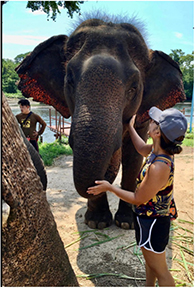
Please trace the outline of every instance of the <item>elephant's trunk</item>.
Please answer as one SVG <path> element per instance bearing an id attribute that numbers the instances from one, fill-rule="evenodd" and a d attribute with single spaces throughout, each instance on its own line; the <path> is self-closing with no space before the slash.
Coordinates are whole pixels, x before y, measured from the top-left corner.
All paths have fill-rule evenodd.
<path id="1" fill-rule="evenodd" d="M 74 159 L 73 169 L 75 186 L 78 192 L 84 197 L 90 198 L 86 191 L 88 187 L 94 185 L 94 181 L 104 179 L 113 182 L 117 174 L 120 165 L 122 138 L 122 117 L 124 106 L 124 85 L 120 79 L 118 71 L 119 71 L 118 62 L 112 58 L 107 59 L 101 56 L 96 56 L 84 65 L 82 77 L 77 87 L 77 92 L 70 137 L 70 144 L 73 149 Z M 105 66 L 105 61 L 107 62 Z"/>
<path id="2" fill-rule="evenodd" d="M 92 124 L 92 120 L 89 125 L 79 125 L 80 122 L 75 124 L 74 121 L 72 124 L 74 128 L 74 132 L 71 132 L 71 138 L 74 137 L 73 144 L 73 154 L 74 152 L 73 170 L 75 186 L 78 192 L 84 197 L 90 197 L 86 193 L 87 187 L 94 185 L 94 181 L 97 180 L 105 179 L 113 182 L 117 174 L 120 165 L 121 155 L 121 142 L 122 134 L 121 123 L 113 124 L 104 123 L 99 127 L 97 127 L 97 123 Z M 107 128 L 113 125 L 112 130 Z M 79 126 L 78 129 L 74 126 Z"/>

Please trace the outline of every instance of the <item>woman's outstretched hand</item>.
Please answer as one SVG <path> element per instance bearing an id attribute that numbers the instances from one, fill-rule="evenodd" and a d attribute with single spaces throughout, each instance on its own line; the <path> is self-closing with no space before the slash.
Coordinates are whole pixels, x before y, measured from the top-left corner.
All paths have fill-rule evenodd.
<path id="1" fill-rule="evenodd" d="M 131 127 L 134 127 L 135 122 L 136 118 L 136 113 L 135 116 L 134 114 L 129 122 L 129 126 Z"/>
<path id="2" fill-rule="evenodd" d="M 105 192 L 109 190 L 109 192 L 112 186 L 108 181 L 102 180 L 98 180 L 94 182 L 98 185 L 97 186 L 89 187 L 87 191 L 88 195 L 89 194 L 97 195 L 103 192 Z"/>

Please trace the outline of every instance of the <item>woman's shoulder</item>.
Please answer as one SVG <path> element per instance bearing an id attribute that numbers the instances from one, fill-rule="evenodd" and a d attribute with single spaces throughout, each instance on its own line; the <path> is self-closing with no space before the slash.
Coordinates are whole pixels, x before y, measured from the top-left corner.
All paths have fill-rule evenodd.
<path id="1" fill-rule="evenodd" d="M 156 180 L 158 181 L 158 179 L 166 177 L 165 178 L 170 174 L 171 166 L 164 162 L 159 161 L 155 161 L 152 163 L 151 164 L 149 168 L 149 172 L 148 170 L 150 176 L 151 176 Z"/>
<path id="2" fill-rule="evenodd" d="M 174 164 L 174 157 L 170 155 L 163 154 L 159 154 L 158 156 L 157 154 L 153 161 L 153 163 L 156 162 L 164 163 L 169 166 L 170 170 L 173 166 Z"/>
<path id="3" fill-rule="evenodd" d="M 146 173 L 147 179 L 147 183 L 149 183 L 149 185 L 159 186 L 158 191 L 160 191 L 162 187 L 164 187 L 165 186 L 167 182 L 171 171 L 169 166 L 167 164 L 160 162 L 156 161 L 150 164 L 149 168 Z"/>

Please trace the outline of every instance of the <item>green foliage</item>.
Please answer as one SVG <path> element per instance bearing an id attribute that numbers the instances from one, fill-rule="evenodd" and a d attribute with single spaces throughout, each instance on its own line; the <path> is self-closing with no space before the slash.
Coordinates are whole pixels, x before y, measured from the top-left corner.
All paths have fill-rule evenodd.
<path id="1" fill-rule="evenodd" d="M 191 139 L 185 138 L 183 142 L 183 146 L 188 147 L 194 147 L 194 139 Z"/>
<path id="2" fill-rule="evenodd" d="M 68 16 L 73 17 L 73 13 L 76 12 L 76 13 L 80 13 L 80 4 L 82 4 L 85 2 L 83 1 L 28 1 L 26 8 L 30 8 L 33 12 L 39 10 L 41 10 L 47 14 L 47 20 L 49 20 L 49 17 L 54 21 L 56 21 L 57 14 L 61 14 L 60 9 L 61 8 L 67 9 Z M 52 13 L 50 17 L 50 12 Z"/>
<path id="3" fill-rule="evenodd" d="M 172 51 L 169 55 L 172 59 L 180 65 L 181 63 L 180 58 L 186 54 L 180 49 L 176 49 L 174 50 L 170 50 Z"/>
<path id="4" fill-rule="evenodd" d="M 185 138 L 183 142 L 183 146 L 190 147 L 194 147 L 194 130 L 193 128 L 191 133 L 189 130 L 189 128 L 186 134 Z"/>
<path id="5" fill-rule="evenodd" d="M 189 129 L 188 128 L 185 138 L 188 139 L 194 139 L 194 130 L 193 128 L 191 133 Z"/>
<path id="6" fill-rule="evenodd" d="M 61 155 L 72 155 L 72 150 L 68 144 L 64 144 L 58 140 L 57 140 L 52 143 L 43 143 L 39 142 L 39 152 L 44 162 L 44 165 L 49 166 L 50 166 L 53 164 L 53 160 L 57 157 Z"/>
<path id="7" fill-rule="evenodd" d="M 14 98 L 15 100 L 15 98 L 19 99 L 24 98 L 24 97 L 21 92 L 22 91 L 17 91 L 17 93 L 10 93 L 4 92 L 5 97 L 8 98 Z"/>
<path id="8" fill-rule="evenodd" d="M 21 63 L 23 60 L 30 52 L 25 53 L 21 54 L 20 54 L 15 57 L 14 60 L 17 65 Z"/>
<path id="9" fill-rule="evenodd" d="M 2 89 L 4 93 L 19 93 L 18 86 L 17 88 L 17 83 L 19 80 L 18 74 L 16 73 L 15 69 L 19 64 L 29 53 L 28 51 L 27 53 L 21 54 L 15 57 L 14 60 L 14 61 L 10 59 L 3 59 L 2 62 Z"/>
<path id="10" fill-rule="evenodd" d="M 63 144 L 68 145 L 69 143 L 68 137 L 63 135 L 62 134 L 60 143 Z"/>
<path id="11" fill-rule="evenodd" d="M 179 64 L 183 77 L 184 88 L 187 100 L 192 100 L 192 96 L 194 79 L 194 53 L 185 55 L 185 54 L 181 49 L 178 49 L 174 50 L 170 50 L 173 52 L 169 54 L 170 57 Z"/>
<path id="12" fill-rule="evenodd" d="M 17 73 L 16 74 L 15 70 L 16 66 L 18 65 L 11 60 L 9 59 L 3 59 L 2 62 L 2 88 L 4 92 L 11 93 L 17 93 L 18 91 L 18 89 L 16 83 L 19 79 Z"/>

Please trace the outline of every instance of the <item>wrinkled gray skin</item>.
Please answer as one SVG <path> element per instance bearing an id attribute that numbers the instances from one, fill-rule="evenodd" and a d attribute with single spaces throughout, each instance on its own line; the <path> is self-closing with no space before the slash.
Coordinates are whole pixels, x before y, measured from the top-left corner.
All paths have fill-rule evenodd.
<path id="1" fill-rule="evenodd" d="M 87 187 L 94 185 L 94 181 L 98 179 L 105 179 L 112 183 L 117 175 L 120 164 L 122 161 L 122 174 L 121 187 L 134 192 L 136 185 L 136 178 L 142 162 L 142 157 L 135 151 L 128 133 L 128 123 L 132 116 L 137 112 L 136 129 L 142 138 L 146 141 L 148 125 L 148 111 L 151 106 L 157 106 L 161 109 L 166 109 L 185 99 L 182 81 L 182 75 L 178 65 L 167 55 L 162 52 L 149 50 L 140 32 L 133 26 L 127 23 L 115 24 L 109 21 L 104 21 L 97 19 L 91 19 L 82 23 L 69 37 L 61 35 L 55 36 L 40 44 L 16 69 L 21 79 L 18 86 L 26 97 L 32 96 L 36 101 L 41 101 L 52 105 L 65 117 L 72 116 L 72 124 L 69 140 L 74 156 L 73 166 L 75 187 L 80 195 L 88 199 L 88 206 L 84 221 L 92 228 L 101 228 L 111 225 L 112 218 L 107 199 L 106 193 L 96 196 L 86 194 Z M 133 218 L 131 205 L 121 200 L 115 216 L 115 224 L 126 229 L 133 227 Z M 32 79 L 37 81 L 31 83 L 30 89 L 27 85 Z"/>

